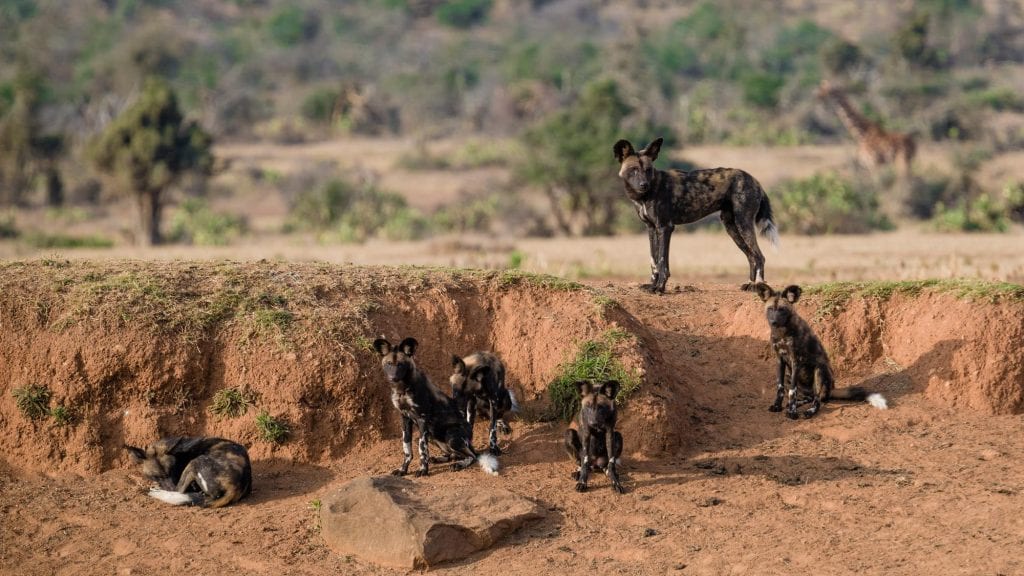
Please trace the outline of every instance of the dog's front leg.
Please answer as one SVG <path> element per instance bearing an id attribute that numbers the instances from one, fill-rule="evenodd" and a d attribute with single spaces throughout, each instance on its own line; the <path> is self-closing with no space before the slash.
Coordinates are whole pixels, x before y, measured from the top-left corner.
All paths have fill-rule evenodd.
<path id="1" fill-rule="evenodd" d="M 797 393 L 796 370 L 795 361 L 790 360 L 788 364 L 788 383 L 787 387 L 788 401 L 786 416 L 791 419 L 798 419 L 797 406 Z"/>
<path id="2" fill-rule="evenodd" d="M 783 357 L 779 356 L 777 370 L 777 391 L 774 403 L 769 407 L 769 411 L 774 412 L 778 412 L 782 410 L 782 406 L 784 395 L 787 364 Z"/>
<path id="3" fill-rule="evenodd" d="M 408 473 L 408 468 L 412 458 L 412 427 L 413 423 L 412 419 L 402 415 L 402 437 L 404 458 L 401 467 L 392 472 L 393 475 L 403 476 Z"/>
<path id="4" fill-rule="evenodd" d="M 429 452 L 428 448 L 429 444 L 429 433 L 425 422 L 419 425 L 419 432 L 420 436 L 418 446 L 420 462 L 420 466 L 415 475 L 418 477 L 428 476 L 429 472 Z"/>
<path id="5" fill-rule="evenodd" d="M 586 426 L 581 426 L 580 435 L 581 446 L 580 455 L 579 470 L 576 487 L 576 491 L 581 492 L 586 492 L 590 469 L 591 443 L 590 432 Z"/>
<path id="6" fill-rule="evenodd" d="M 472 446 L 473 440 L 473 434 L 476 415 L 477 403 L 477 399 L 475 396 L 471 396 L 467 399 L 466 406 L 466 418 L 468 425 L 467 435 L 466 436 L 468 445 Z"/>
<path id="7" fill-rule="evenodd" d="M 608 458 L 606 469 L 606 473 L 612 485 L 613 490 L 620 494 L 625 492 L 620 482 L 617 471 L 617 466 L 622 447 L 621 442 L 621 435 L 616 433 L 613 426 L 609 426 L 605 433 L 606 451 Z"/>
<path id="8" fill-rule="evenodd" d="M 659 265 L 658 263 L 659 245 L 657 238 L 657 229 L 653 226 L 648 224 L 649 247 L 651 267 L 651 276 L 649 285 L 646 286 L 647 289 L 653 292 L 657 286 Z"/>
<path id="9" fill-rule="evenodd" d="M 489 402 L 490 416 L 489 439 L 489 450 L 493 455 L 497 456 L 501 455 L 501 451 L 498 445 L 497 437 L 498 417 L 498 408 L 495 400 L 491 399 Z"/>
<path id="10" fill-rule="evenodd" d="M 670 275 L 669 266 L 669 254 L 670 240 L 675 226 L 670 226 L 659 227 L 657 234 L 658 244 L 658 254 L 657 258 L 658 262 L 657 281 L 654 291 L 663 293 Z"/>

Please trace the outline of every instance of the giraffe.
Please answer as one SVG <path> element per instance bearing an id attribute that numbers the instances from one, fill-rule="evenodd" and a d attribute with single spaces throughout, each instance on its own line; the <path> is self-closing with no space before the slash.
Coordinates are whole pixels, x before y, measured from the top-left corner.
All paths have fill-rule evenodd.
<path id="1" fill-rule="evenodd" d="M 820 99 L 833 102 L 840 120 L 858 143 L 858 153 L 861 162 L 868 168 L 875 168 L 900 161 L 905 173 L 909 174 L 911 164 L 916 152 L 916 144 L 912 134 L 886 132 L 881 126 L 859 113 L 848 100 L 843 90 L 824 79 L 816 91 L 816 96 Z"/>

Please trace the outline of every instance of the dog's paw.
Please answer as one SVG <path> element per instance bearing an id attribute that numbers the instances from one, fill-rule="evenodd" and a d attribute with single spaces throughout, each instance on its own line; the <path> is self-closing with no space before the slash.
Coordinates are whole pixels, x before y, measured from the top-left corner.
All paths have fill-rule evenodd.
<path id="1" fill-rule="evenodd" d="M 620 483 L 616 482 L 612 484 L 612 488 L 616 493 L 621 494 L 625 494 L 625 489 Z"/>
<path id="2" fill-rule="evenodd" d="M 643 284 L 638 287 L 643 291 L 650 293 L 656 293 L 657 291 L 656 285 L 652 283 L 647 284 Z"/>
<path id="3" fill-rule="evenodd" d="M 802 415 L 804 419 L 808 419 L 813 417 L 818 411 L 817 409 L 810 409 L 806 411 L 804 411 Z"/>
<path id="4" fill-rule="evenodd" d="M 773 404 L 767 409 L 771 412 L 778 412 L 782 411 L 782 406 L 779 404 Z"/>
<path id="5" fill-rule="evenodd" d="M 425 477 L 429 475 L 429 472 L 427 468 L 421 468 L 415 472 L 415 476 L 418 477 Z"/>
<path id="6" fill-rule="evenodd" d="M 794 420 L 799 418 L 799 414 L 795 411 L 787 411 L 786 414 L 787 418 L 792 419 Z"/>
<path id="7" fill-rule="evenodd" d="M 489 453 L 494 456 L 501 456 L 502 452 L 502 451 L 499 446 L 495 445 L 489 448 Z"/>
<path id="8" fill-rule="evenodd" d="M 578 492 L 585 492 L 587 489 L 587 484 L 582 482 L 577 482 L 576 485 L 575 490 Z"/>
<path id="9" fill-rule="evenodd" d="M 747 282 L 740 285 L 740 290 L 747 292 L 752 292 L 756 291 L 757 283 L 753 282 Z"/>
<path id="10" fill-rule="evenodd" d="M 391 474 L 395 476 L 404 476 L 408 474 L 407 470 L 405 470 L 400 468 L 392 471 Z"/>

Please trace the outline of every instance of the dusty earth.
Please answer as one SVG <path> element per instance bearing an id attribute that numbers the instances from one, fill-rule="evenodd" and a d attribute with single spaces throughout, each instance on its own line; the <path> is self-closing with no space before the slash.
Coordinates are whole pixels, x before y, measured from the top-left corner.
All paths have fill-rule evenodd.
<path id="1" fill-rule="evenodd" d="M 766 410 L 773 394 L 773 369 L 760 302 L 731 283 L 682 284 L 665 296 L 644 295 L 634 283 L 595 281 L 582 288 L 549 278 L 505 273 L 287 263 L 77 262 L 46 260 L 5 263 L 0 271 L 0 523 L 0 572 L 7 574 L 147 574 L 172 571 L 227 574 L 393 574 L 353 557 L 338 557 L 324 546 L 317 523 L 320 498 L 341 481 L 391 470 L 401 458 L 397 425 L 380 372 L 362 337 L 417 335 L 425 343 L 420 362 L 438 382 L 446 372 L 447 348 L 491 347 L 507 359 L 511 382 L 525 399 L 524 417 L 504 440 L 501 477 L 436 468 L 423 482 L 467 491 L 499 486 L 540 502 L 547 516 L 486 551 L 435 571 L 456 574 L 616 573 L 633 574 L 1024 574 L 1024 447 L 1022 443 L 1024 306 L 1020 290 L 1001 296 L 956 285 L 898 291 L 814 290 L 799 305 L 831 352 L 840 386 L 863 384 L 888 396 L 891 410 L 834 402 L 813 420 L 791 421 Z M 576 494 L 560 444 L 564 423 L 543 421 L 546 385 L 578 342 L 610 331 L 628 334 L 616 347 L 617 356 L 644 381 L 624 407 L 626 495 L 614 495 L 603 477 L 595 476 L 590 493 Z M 254 460 L 254 493 L 239 504 L 220 510 L 174 508 L 143 496 L 145 486 L 120 450 L 120 443 L 185 432 L 230 435 L 248 445 Z M 49 384 L 55 402 L 74 407 L 75 418 L 66 427 L 26 419 L 13 404 L 12 389 L 31 383 Z M 250 413 L 237 420 L 216 419 L 206 410 L 216 390 L 241 385 L 257 393 Z M 260 440 L 250 421 L 259 407 L 290 422 L 293 435 L 281 446 Z"/>

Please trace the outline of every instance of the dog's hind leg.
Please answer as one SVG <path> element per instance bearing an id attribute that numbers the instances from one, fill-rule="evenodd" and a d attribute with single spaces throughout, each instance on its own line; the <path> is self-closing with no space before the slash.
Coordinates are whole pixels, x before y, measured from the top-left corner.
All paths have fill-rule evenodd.
<path id="1" fill-rule="evenodd" d="M 828 367 L 819 365 L 815 370 L 814 375 L 814 382 L 811 402 L 811 407 L 804 411 L 803 416 L 808 419 L 813 416 L 820 410 L 821 404 L 829 399 L 832 386 L 832 377 L 831 372 Z"/>
<path id="2" fill-rule="evenodd" d="M 736 222 L 735 216 L 731 208 L 721 209 L 720 218 L 728 234 L 747 259 L 749 268 L 749 282 L 745 283 L 741 286 L 741 290 L 753 290 L 756 283 L 756 276 L 757 262 L 753 253 L 747 243 Z"/>
<path id="3" fill-rule="evenodd" d="M 496 456 L 500 455 L 501 451 L 498 445 L 497 434 L 499 408 L 496 401 L 492 399 L 493 400 L 489 400 L 489 413 L 490 417 L 489 434 L 489 449 L 490 453 Z"/>
<path id="4" fill-rule="evenodd" d="M 654 292 L 654 287 L 658 285 L 658 231 L 653 226 L 647 225 L 647 239 L 651 247 L 651 283 L 647 285 L 647 288 Z"/>

